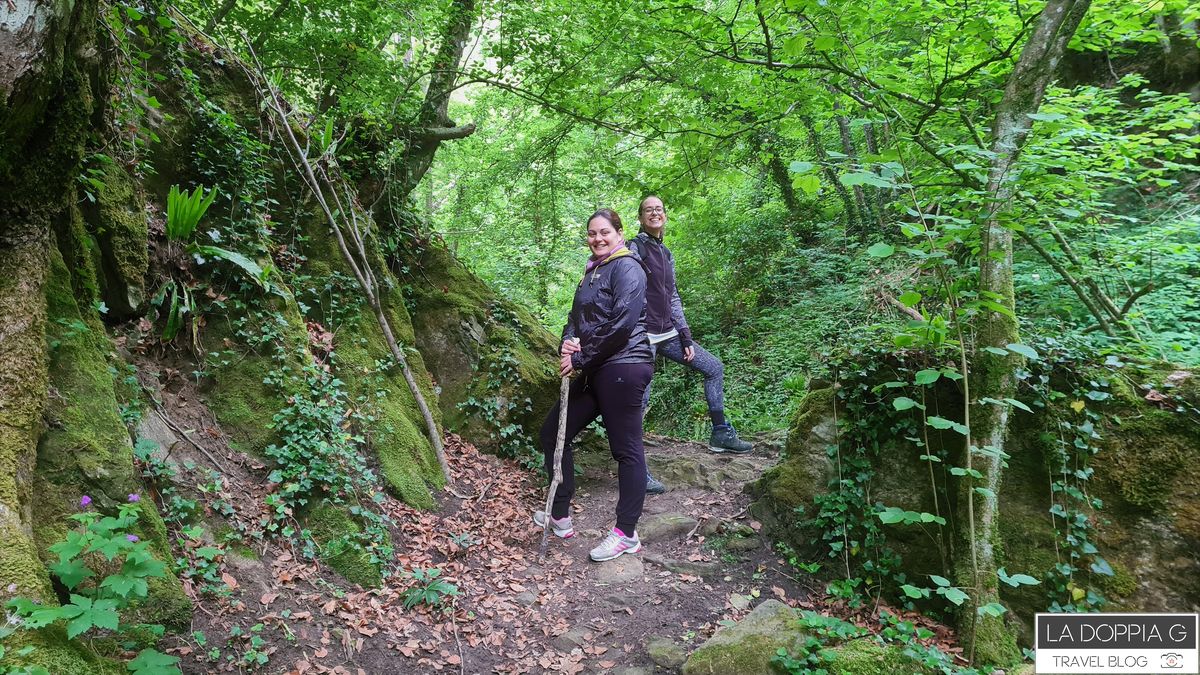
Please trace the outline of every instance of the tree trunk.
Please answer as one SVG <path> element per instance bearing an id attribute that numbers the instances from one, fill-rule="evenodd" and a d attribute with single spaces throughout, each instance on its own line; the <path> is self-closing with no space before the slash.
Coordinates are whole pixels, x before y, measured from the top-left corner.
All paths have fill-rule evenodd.
<path id="1" fill-rule="evenodd" d="M 853 199 L 846 187 L 840 181 L 836 173 L 829 164 L 827 155 L 819 134 L 811 117 L 805 115 L 800 118 L 809 133 L 810 142 L 814 154 L 822 166 L 822 172 L 827 180 L 832 186 L 842 202 L 845 215 L 845 231 L 850 232 L 860 231 L 861 227 L 861 222 Z"/>
<path id="2" fill-rule="evenodd" d="M 216 26 L 220 25 L 236 5 L 236 0 L 225 0 L 222 4 L 209 20 L 205 23 L 204 33 L 211 33 Z"/>
<path id="3" fill-rule="evenodd" d="M 48 575 L 38 558 L 32 532 L 31 489 L 48 390 L 45 290 L 54 222 L 64 216 L 74 196 L 73 176 L 78 176 L 94 97 L 89 87 L 87 55 L 95 54 L 96 1 L 47 5 L 36 0 L 16 0 L 10 6 L 0 38 L 0 124 L 0 424 L 0 566 L 0 594 L 13 595 L 2 590 L 16 583 L 16 594 L 53 601 Z"/>
<path id="4" fill-rule="evenodd" d="M 767 165 L 768 172 L 779 191 L 788 213 L 789 230 L 804 247 L 812 247 L 818 244 L 814 226 L 817 216 L 815 210 L 803 203 L 796 192 L 787 168 L 782 159 L 778 146 L 778 140 L 773 132 L 765 131 L 753 136 L 752 141 L 757 152 L 769 154 Z"/>
<path id="5" fill-rule="evenodd" d="M 399 199 L 404 199 L 415 188 L 431 165 L 434 156 L 442 141 L 466 137 L 475 131 L 474 125 L 457 126 L 448 116 L 448 107 L 472 24 L 478 12 L 477 0 L 454 0 L 450 8 L 446 29 L 432 68 L 430 80 L 417 122 L 416 128 L 412 131 L 403 161 Z"/>
<path id="6" fill-rule="evenodd" d="M 959 618 L 960 638 L 968 645 L 972 662 L 1007 664 L 1020 657 L 1014 638 L 1006 629 L 1002 618 L 977 615 L 979 606 L 998 601 L 998 495 L 1002 473 L 1001 453 L 1005 446 L 1009 407 L 976 403 L 981 399 L 1003 400 L 1016 394 L 1016 370 L 1023 365 L 1023 357 L 1010 351 L 1004 357 L 984 350 L 989 347 L 1005 351 L 1008 344 L 1019 342 L 1013 283 L 1013 232 L 1003 218 L 1006 206 L 1016 190 L 1012 171 L 1030 129 L 1030 114 L 1037 111 L 1067 44 L 1087 10 L 1091 0 L 1049 0 L 1038 18 L 1008 81 L 998 107 L 992 133 L 992 159 L 986 190 L 989 197 L 981 233 L 982 245 L 979 257 L 979 293 L 1003 305 L 1010 313 L 985 312 L 976 319 L 972 374 L 972 394 L 967 463 L 983 475 L 976 483 L 963 479 L 960 494 L 960 508 L 965 510 L 962 551 L 970 551 L 970 559 L 957 561 L 957 582 L 969 590 L 971 597 Z M 988 454 L 979 454 L 980 465 L 972 463 L 977 450 L 987 449 Z M 982 495 L 975 487 L 987 488 Z"/>
<path id="7" fill-rule="evenodd" d="M 836 99 L 833 105 L 843 152 L 847 157 L 848 164 L 852 170 L 857 171 L 861 170 L 848 119 L 845 115 L 840 114 L 842 107 Z M 864 188 L 860 185 L 855 185 L 852 189 L 855 204 L 861 229 L 856 233 L 860 241 L 865 241 L 867 237 L 868 224 L 872 219 Z"/>

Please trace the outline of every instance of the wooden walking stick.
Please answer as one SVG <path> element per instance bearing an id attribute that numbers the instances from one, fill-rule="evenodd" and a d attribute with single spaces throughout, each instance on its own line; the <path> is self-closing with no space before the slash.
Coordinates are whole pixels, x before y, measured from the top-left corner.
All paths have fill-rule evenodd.
<path id="1" fill-rule="evenodd" d="M 546 498 L 544 512 L 545 516 L 543 532 L 538 558 L 539 563 L 543 560 L 546 553 L 551 522 L 551 513 L 554 496 L 562 480 L 562 468 L 561 464 L 565 442 L 567 411 L 570 383 L 570 376 L 565 376 L 561 378 L 560 393 L 560 410 L 558 422 L 558 430 L 553 461 L 553 475 Z"/>

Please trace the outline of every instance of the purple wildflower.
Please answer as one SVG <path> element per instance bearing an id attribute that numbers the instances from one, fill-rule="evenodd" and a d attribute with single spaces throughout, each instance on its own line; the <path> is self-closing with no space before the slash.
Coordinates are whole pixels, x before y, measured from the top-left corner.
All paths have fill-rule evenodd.
<path id="1" fill-rule="evenodd" d="M 91 497 L 87 495 L 83 495 L 80 500 L 80 507 L 85 508 L 90 505 L 92 501 Z"/>
<path id="2" fill-rule="evenodd" d="M 132 493 L 128 495 L 128 502 L 132 503 L 136 503 L 140 501 L 140 495 L 136 493 Z"/>
<path id="3" fill-rule="evenodd" d="M 127 534 L 126 537 L 127 541 L 132 542 L 137 542 L 139 541 L 139 537 L 137 535 L 131 534 Z"/>
<path id="4" fill-rule="evenodd" d="M 7 592 L 10 593 L 14 593 L 16 592 L 18 587 L 16 583 L 10 583 L 7 588 Z"/>

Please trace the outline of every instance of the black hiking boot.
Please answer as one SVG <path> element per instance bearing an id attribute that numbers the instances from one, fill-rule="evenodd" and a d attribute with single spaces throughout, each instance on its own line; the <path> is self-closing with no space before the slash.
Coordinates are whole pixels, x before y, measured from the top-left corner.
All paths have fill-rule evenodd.
<path id="1" fill-rule="evenodd" d="M 747 454 L 754 448 L 750 442 L 739 439 L 731 424 L 715 425 L 710 438 L 710 450 L 715 453 Z"/>
<path id="2" fill-rule="evenodd" d="M 646 479 L 646 494 L 651 495 L 657 495 L 665 493 L 667 488 L 664 484 L 656 479 L 647 472 Z"/>

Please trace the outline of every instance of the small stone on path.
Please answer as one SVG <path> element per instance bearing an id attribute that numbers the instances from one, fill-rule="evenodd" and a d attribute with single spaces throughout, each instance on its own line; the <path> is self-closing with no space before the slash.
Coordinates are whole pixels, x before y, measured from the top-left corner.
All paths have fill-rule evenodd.
<path id="1" fill-rule="evenodd" d="M 647 541 L 654 542 L 684 537 L 697 526 L 698 521 L 686 515 L 677 513 L 667 513 L 663 514 L 653 514 L 643 517 L 637 528 L 639 537 Z"/>
<path id="2" fill-rule="evenodd" d="M 621 585 L 640 580 L 644 577 L 645 572 L 642 560 L 635 554 L 621 556 L 613 560 L 600 563 L 592 563 L 596 566 L 595 573 L 597 583 L 604 584 Z"/>
<path id="3" fill-rule="evenodd" d="M 652 661 L 659 666 L 673 669 L 682 665 L 687 660 L 687 654 L 683 647 L 674 643 L 670 638 L 655 637 L 650 640 L 647 646 L 647 651 Z"/>

